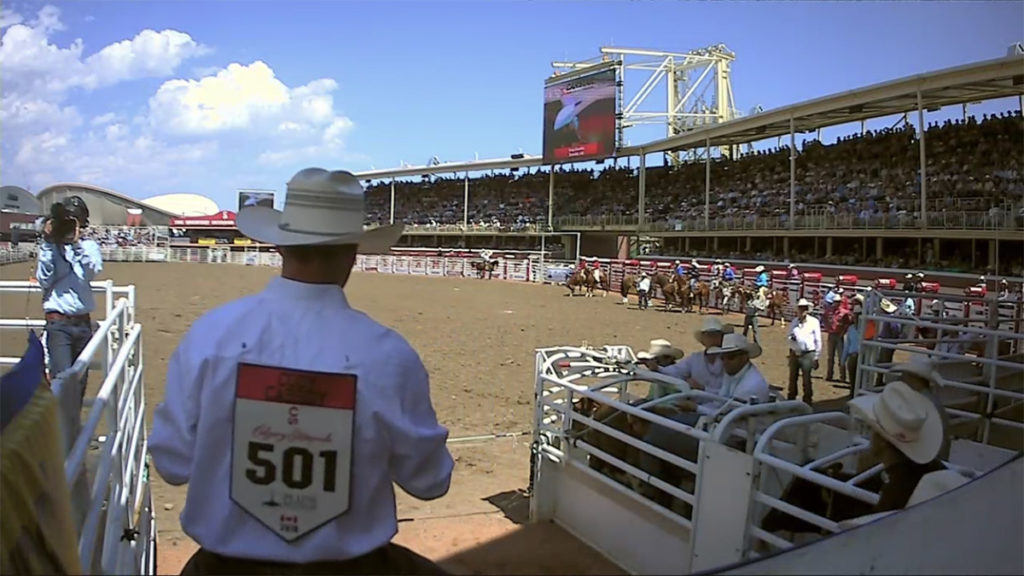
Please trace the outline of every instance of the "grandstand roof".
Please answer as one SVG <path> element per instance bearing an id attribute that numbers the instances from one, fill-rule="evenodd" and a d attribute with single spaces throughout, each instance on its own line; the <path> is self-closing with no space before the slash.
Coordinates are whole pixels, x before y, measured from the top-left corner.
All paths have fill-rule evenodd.
<path id="1" fill-rule="evenodd" d="M 956 104 L 1024 95 L 1024 55 L 1014 55 L 898 79 L 771 110 L 644 144 L 620 149 L 617 156 L 626 156 L 702 147 L 709 141 L 716 146 L 739 144 L 777 137 L 789 133 L 791 118 L 796 132 L 807 132 L 830 126 L 903 113 L 917 109 L 919 93 L 922 107 L 929 110 Z M 431 174 L 543 166 L 542 157 L 529 156 L 521 159 L 495 159 L 361 172 L 356 174 L 360 179 L 383 179 Z"/>
<path id="2" fill-rule="evenodd" d="M 71 182 L 64 182 L 55 184 L 42 189 L 36 195 L 43 203 L 48 205 L 49 198 L 55 194 L 68 190 L 76 189 L 95 193 L 110 196 L 128 204 L 134 204 L 141 208 L 147 208 L 162 214 L 168 217 L 175 217 L 179 215 L 160 207 L 148 204 L 147 202 L 138 200 L 117 192 L 91 184 Z"/>

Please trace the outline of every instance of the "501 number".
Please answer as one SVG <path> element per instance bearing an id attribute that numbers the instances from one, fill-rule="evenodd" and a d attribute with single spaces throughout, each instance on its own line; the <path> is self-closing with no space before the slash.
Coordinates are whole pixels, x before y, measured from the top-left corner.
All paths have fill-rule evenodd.
<path id="1" fill-rule="evenodd" d="M 336 488 L 337 460 L 338 452 L 334 450 L 324 450 L 315 454 L 304 447 L 289 447 L 282 451 L 280 459 L 280 478 L 283 484 L 292 490 L 304 490 L 313 485 L 315 460 L 320 457 L 324 463 L 321 487 L 324 492 L 335 492 Z M 275 449 L 273 444 L 258 442 L 249 442 L 247 452 L 247 459 L 254 467 L 248 467 L 245 473 L 247 479 L 257 485 L 268 485 L 277 480 L 279 467 L 273 458 Z"/>

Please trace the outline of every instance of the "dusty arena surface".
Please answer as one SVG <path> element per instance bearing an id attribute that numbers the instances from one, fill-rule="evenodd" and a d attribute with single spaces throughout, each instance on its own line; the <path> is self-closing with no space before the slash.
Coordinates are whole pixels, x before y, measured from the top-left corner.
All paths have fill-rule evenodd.
<path id="1" fill-rule="evenodd" d="M 514 433 L 520 435 L 492 440 L 456 442 L 450 446 L 458 464 L 449 495 L 435 502 L 419 502 L 399 492 L 400 533 L 397 540 L 442 563 L 455 573 L 619 573 L 615 567 L 550 525 L 524 526 L 528 505 L 520 493 L 527 485 L 533 394 L 534 349 L 543 346 L 618 343 L 644 350 L 652 338 L 666 337 L 689 353 L 698 349 L 693 333 L 701 321 L 697 314 L 666 313 L 653 309 L 643 312 L 620 305 L 617 295 L 569 298 L 563 287 L 470 279 L 434 278 L 356 273 L 347 289 L 351 304 L 401 332 L 421 354 L 432 376 L 432 398 L 441 422 L 450 429 L 453 440 L 479 435 Z M 102 277 L 137 286 L 137 318 L 143 325 L 146 370 L 146 396 L 150 411 L 163 397 L 166 363 L 180 338 L 194 320 L 209 309 L 238 296 L 259 291 L 278 270 L 269 268 L 200 264 L 107 264 Z M 177 517 L 184 501 L 185 489 L 167 486 L 154 473 L 153 490 L 158 519 L 161 573 L 176 573 L 195 546 L 180 530 Z M 763 356 L 755 361 L 770 383 L 782 389 L 787 379 L 785 329 L 778 325 L 762 329 Z M 5 295 L 0 303 L 3 318 L 41 317 L 39 296 Z M 21 355 L 26 334 L 7 330 L 2 339 L 4 357 Z M 816 399 L 838 398 L 849 393 L 845 386 L 816 379 Z M 34 267 L 24 264 L 0 268 L 2 279 L 27 280 Z M 732 313 L 726 320 L 739 323 L 743 317 Z M 92 377 L 90 396 L 99 383 Z"/>

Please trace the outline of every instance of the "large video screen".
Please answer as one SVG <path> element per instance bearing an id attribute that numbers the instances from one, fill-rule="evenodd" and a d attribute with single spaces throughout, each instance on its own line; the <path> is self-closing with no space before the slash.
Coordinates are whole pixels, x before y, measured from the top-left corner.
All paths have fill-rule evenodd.
<path id="1" fill-rule="evenodd" d="M 273 209 L 275 193 L 273 191 L 257 190 L 239 190 L 238 195 L 238 210 L 250 206 L 262 206 Z"/>
<path id="2" fill-rule="evenodd" d="M 614 65 L 605 65 L 602 69 L 580 75 L 552 78 L 545 82 L 543 149 L 543 163 L 550 164 L 603 159 L 614 155 L 616 143 L 616 71 Z"/>

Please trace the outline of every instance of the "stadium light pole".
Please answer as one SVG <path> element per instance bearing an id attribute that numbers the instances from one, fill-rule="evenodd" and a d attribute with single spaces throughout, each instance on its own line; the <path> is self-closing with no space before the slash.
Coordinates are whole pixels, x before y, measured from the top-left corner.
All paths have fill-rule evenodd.
<path id="1" fill-rule="evenodd" d="M 646 152 L 641 149 L 639 156 L 638 200 L 637 229 L 638 239 L 644 224 L 645 202 L 646 172 Z"/>
<path id="2" fill-rule="evenodd" d="M 709 136 L 706 140 L 706 146 L 705 150 L 706 154 L 705 163 L 705 203 L 704 218 L 705 232 L 709 229 L 710 194 L 710 177 L 711 173 L 710 160 L 711 150 Z"/>
<path id="3" fill-rule="evenodd" d="M 917 90 L 918 119 L 919 143 L 920 177 L 920 228 L 927 228 L 927 214 L 926 203 L 927 195 L 926 162 L 925 133 L 923 101 L 921 91 Z"/>
<path id="4" fill-rule="evenodd" d="M 553 226 L 553 204 L 555 177 L 556 165 L 552 164 L 549 169 L 548 203 L 547 217 L 547 226 Z"/>
<path id="5" fill-rule="evenodd" d="M 463 228 L 464 232 L 468 231 L 468 220 L 469 198 L 469 186 L 468 169 L 464 175 L 464 207 Z"/>
<path id="6" fill-rule="evenodd" d="M 394 225 L 395 215 L 395 181 L 392 177 L 390 188 L 390 224 Z"/>
<path id="7" fill-rule="evenodd" d="M 795 229 L 796 195 L 795 187 L 796 169 L 795 136 L 795 120 L 792 115 L 790 118 L 790 205 L 789 229 Z"/>

